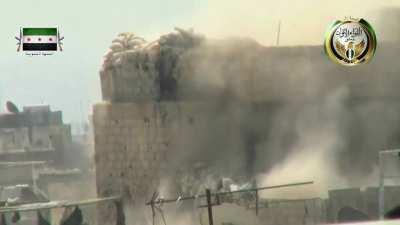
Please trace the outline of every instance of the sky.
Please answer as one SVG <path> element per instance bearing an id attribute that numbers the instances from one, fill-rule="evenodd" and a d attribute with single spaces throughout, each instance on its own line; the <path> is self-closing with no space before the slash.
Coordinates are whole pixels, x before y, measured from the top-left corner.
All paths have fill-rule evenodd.
<path id="1" fill-rule="evenodd" d="M 84 0 L 31 0 L 9 1 L 2 0 L 0 8 L 0 25 L 1 29 L 0 42 L 0 107 L 2 111 L 6 101 L 11 100 L 19 106 L 41 104 L 50 104 L 53 110 L 63 110 L 64 121 L 75 123 L 86 119 L 91 110 L 91 105 L 101 101 L 101 92 L 99 74 L 103 56 L 111 42 L 120 32 L 132 32 L 150 41 L 161 35 L 172 31 L 174 27 L 190 28 L 211 38 L 218 38 L 230 36 L 250 37 L 265 45 L 276 45 L 278 21 L 281 21 L 280 45 L 312 45 L 321 44 L 326 26 L 335 20 L 349 16 L 366 18 L 377 30 L 378 37 L 390 38 L 382 24 L 391 24 L 395 26 L 388 30 L 396 35 L 399 29 L 390 17 L 386 18 L 381 9 L 400 7 L 400 1 L 392 0 L 356 0 L 321 1 L 313 0 L 187 0 Z M 17 50 L 15 37 L 21 26 L 58 26 L 62 36 L 64 36 L 64 51 L 50 56 L 27 56 Z"/>

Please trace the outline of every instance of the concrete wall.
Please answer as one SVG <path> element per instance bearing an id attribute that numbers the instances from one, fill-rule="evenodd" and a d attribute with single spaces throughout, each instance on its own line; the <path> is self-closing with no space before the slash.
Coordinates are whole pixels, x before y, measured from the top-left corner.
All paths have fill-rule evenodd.
<path id="1" fill-rule="evenodd" d="M 359 189 L 355 189 L 333 190 L 329 192 L 328 207 L 328 221 L 336 222 L 338 213 L 341 208 L 347 206 L 357 209 L 367 214 L 370 218 L 375 220 L 379 218 L 378 212 L 378 188 L 371 187 L 362 191 Z M 385 213 L 391 209 L 400 204 L 400 200 L 398 196 L 399 187 L 392 186 L 394 187 L 385 187 Z"/>
<path id="2" fill-rule="evenodd" d="M 0 169 L 1 185 L 4 186 L 22 184 L 32 184 L 33 182 L 32 167 L 31 165 L 24 165 L 22 166 L 14 166 L 10 167 L 6 166 L 2 166 Z"/>
<path id="3" fill-rule="evenodd" d="M 286 200 L 276 201 L 273 203 L 269 203 L 267 207 L 259 209 L 259 217 L 264 224 L 277 225 L 288 225 L 286 224 L 300 225 L 323 224 L 327 222 L 327 217 L 326 202 L 322 199 L 306 199 L 302 200 Z"/>
<path id="4" fill-rule="evenodd" d="M 339 211 L 344 207 L 350 207 L 360 211 L 368 216 L 370 220 L 379 220 L 378 209 L 378 187 L 370 187 L 363 190 L 357 188 L 334 190 L 329 190 L 329 195 L 327 199 L 284 200 L 266 201 L 270 202 L 267 206 L 260 209 L 260 217 L 269 224 L 279 225 L 296 224 L 314 224 L 337 223 L 338 215 Z M 400 188 L 399 186 L 389 186 L 385 188 L 385 212 L 389 211 L 400 204 L 399 192 Z"/>
<path id="5" fill-rule="evenodd" d="M 0 131 L 0 152 L 3 153 L 19 151 L 24 151 L 24 149 L 28 148 L 30 144 L 29 137 L 28 128 L 1 128 Z"/>

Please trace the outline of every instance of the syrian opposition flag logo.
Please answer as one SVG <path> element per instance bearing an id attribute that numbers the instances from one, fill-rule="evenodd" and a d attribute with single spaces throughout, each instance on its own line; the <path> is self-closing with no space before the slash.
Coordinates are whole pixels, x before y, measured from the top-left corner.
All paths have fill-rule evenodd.
<path id="1" fill-rule="evenodd" d="M 20 29 L 20 37 L 15 37 L 19 42 L 17 51 L 19 51 L 21 47 L 23 51 L 55 51 L 59 50 L 62 51 L 62 44 L 61 42 L 64 37 L 60 37 L 58 29 L 53 27 L 47 28 L 29 28 L 25 27 Z"/>

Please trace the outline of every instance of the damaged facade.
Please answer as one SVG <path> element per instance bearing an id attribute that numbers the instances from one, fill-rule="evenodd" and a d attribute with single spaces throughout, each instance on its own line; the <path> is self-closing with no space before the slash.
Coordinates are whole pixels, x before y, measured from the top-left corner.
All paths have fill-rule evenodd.
<path id="1" fill-rule="evenodd" d="M 47 168 L 51 168 L 56 169 L 65 168 L 65 156 L 71 144 L 71 133 L 69 124 L 63 124 L 61 111 L 51 111 L 49 105 L 39 105 L 37 106 L 25 106 L 21 112 L 17 111 L 10 113 L 4 113 L 0 115 L 0 155 L 1 179 L 0 183 L 2 186 L 24 184 L 33 185 L 39 177 L 39 172 Z"/>
<path id="2" fill-rule="evenodd" d="M 378 150 L 395 147 L 400 144 L 400 94 L 398 90 L 400 65 L 394 62 L 399 48 L 390 44 L 382 44 L 373 63 L 351 69 L 332 64 L 325 56 L 321 46 L 275 47 L 264 47 L 251 40 L 243 39 L 209 40 L 192 32 L 178 29 L 175 33 L 166 35 L 153 42 L 148 42 L 130 33 L 122 33 L 113 42 L 105 57 L 100 73 L 102 88 L 103 102 L 95 105 L 93 111 L 97 192 L 100 197 L 122 195 L 128 204 L 141 204 L 157 190 L 167 187 L 166 195 L 178 193 L 195 194 L 202 190 L 201 185 L 215 189 L 218 178 L 231 177 L 240 182 L 253 180 L 257 174 L 268 172 L 271 168 L 308 143 L 307 135 L 314 135 L 321 139 L 334 133 L 341 140 L 323 148 L 333 152 L 332 161 L 339 175 L 356 183 L 373 170 Z M 104 223 L 115 221 L 114 216 L 104 209 L 100 216 Z"/>
<path id="3" fill-rule="evenodd" d="M 16 113 L 6 113 L 0 115 L 0 161 L 52 161 L 58 164 L 62 164 L 63 156 L 65 150 L 65 146 L 71 142 L 71 137 L 70 126 L 66 124 L 63 124 L 61 111 L 50 111 L 50 108 L 47 104 L 42 106 L 30 106 L 24 107 L 22 112 Z"/>
<path id="4" fill-rule="evenodd" d="M 49 105 L 24 106 L 21 111 L 13 104 L 8 101 L 7 108 L 9 112 L 0 114 L 0 195 L 3 206 L 12 204 L 16 205 L 41 202 L 45 201 L 66 200 L 76 201 L 85 198 L 95 197 L 94 182 L 94 176 L 90 171 L 86 171 L 75 162 L 85 161 L 82 159 L 85 149 L 79 149 L 72 139 L 71 130 L 71 126 L 63 122 L 61 111 L 52 111 Z M 93 215 L 94 209 L 87 210 Z M 57 212 L 54 217 L 57 218 Z"/>

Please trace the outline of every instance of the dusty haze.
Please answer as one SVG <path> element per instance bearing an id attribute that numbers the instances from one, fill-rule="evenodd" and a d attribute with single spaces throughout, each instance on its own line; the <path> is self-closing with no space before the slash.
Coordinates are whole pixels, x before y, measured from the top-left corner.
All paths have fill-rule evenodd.
<path id="1" fill-rule="evenodd" d="M 320 45 L 323 41 L 323 34 L 328 25 L 337 19 L 342 19 L 349 16 L 356 17 L 363 17 L 373 25 L 377 32 L 379 40 L 398 40 L 398 36 L 400 28 L 395 25 L 399 18 L 398 13 L 388 13 L 384 11 L 397 11 L 400 6 L 400 2 L 393 0 L 392 1 L 356 0 L 349 1 L 343 0 L 334 1 L 302 0 L 285 0 L 281 1 L 267 0 L 252 0 L 248 1 L 238 0 L 221 0 L 215 1 L 209 0 L 207 8 L 200 10 L 193 16 L 194 20 L 193 27 L 201 32 L 206 34 L 211 37 L 236 36 L 251 37 L 257 40 L 264 45 L 276 45 L 276 40 L 279 20 L 281 22 L 280 45 Z M 388 25 L 391 29 L 386 29 Z"/>
<path id="2" fill-rule="evenodd" d="M 395 18 L 399 15 L 397 9 L 385 8 L 389 3 L 373 6 L 372 1 L 365 8 L 357 7 L 355 1 L 352 10 L 342 10 L 344 3 L 334 8 L 335 12 L 354 14 L 367 18 L 371 23 L 376 25 L 380 45 L 376 57 L 370 64 L 352 68 L 340 67 L 327 60 L 321 46 L 269 48 L 264 46 L 275 42 L 274 28 L 268 31 L 259 28 L 266 23 L 260 20 L 264 3 L 259 3 L 259 10 L 251 11 L 251 16 L 241 16 L 239 21 L 235 20 L 239 10 L 246 11 L 251 4 L 240 5 L 237 1 L 224 4 L 217 3 L 206 12 L 210 15 L 225 11 L 220 21 L 204 21 L 210 26 L 202 29 L 219 38 L 226 36 L 243 36 L 238 38 L 215 39 L 180 30 L 174 34 L 163 36 L 157 45 L 148 46 L 142 42 L 137 46 L 114 54 L 116 59 L 126 53 L 126 59 L 118 62 L 116 66 L 137 68 L 143 86 L 149 84 L 148 79 L 156 77 L 161 92 L 156 101 L 166 102 L 170 101 L 200 103 L 191 117 L 177 118 L 181 130 L 171 141 L 171 151 L 160 190 L 166 196 L 203 193 L 206 187 L 216 189 L 218 178 L 231 177 L 240 182 L 250 181 L 256 177 L 259 186 L 313 180 L 315 184 L 308 187 L 267 192 L 261 194 L 267 198 L 293 198 L 326 197 L 329 189 L 377 185 L 376 175 L 377 151 L 399 146 L 400 128 L 400 105 L 385 96 L 396 98 L 396 87 L 400 83 L 396 76 L 399 69 L 395 61 L 397 33 L 390 23 L 386 23 L 386 17 Z M 288 21 L 298 19 L 292 28 L 284 28 L 286 22 L 282 20 L 282 45 L 319 44 L 328 21 L 343 17 L 323 10 L 307 13 L 310 9 L 299 3 L 294 3 L 293 10 L 298 9 Z M 277 2 L 275 12 L 283 11 L 284 6 Z M 133 57 L 138 52 L 155 58 Z M 141 69 L 150 64 L 153 72 L 149 73 Z M 271 13 L 271 20 L 280 16 Z M 386 35 L 381 31 L 395 31 Z M 298 32 L 293 28 L 301 24 Z M 128 72 L 125 76 L 137 75 Z M 249 25 L 243 29 L 241 23 Z M 314 3 L 322 8 L 322 3 Z M 305 33 L 301 26 L 308 29 Z M 189 121 L 186 125 L 180 121 Z M 292 37 L 299 37 L 294 42 Z"/>

